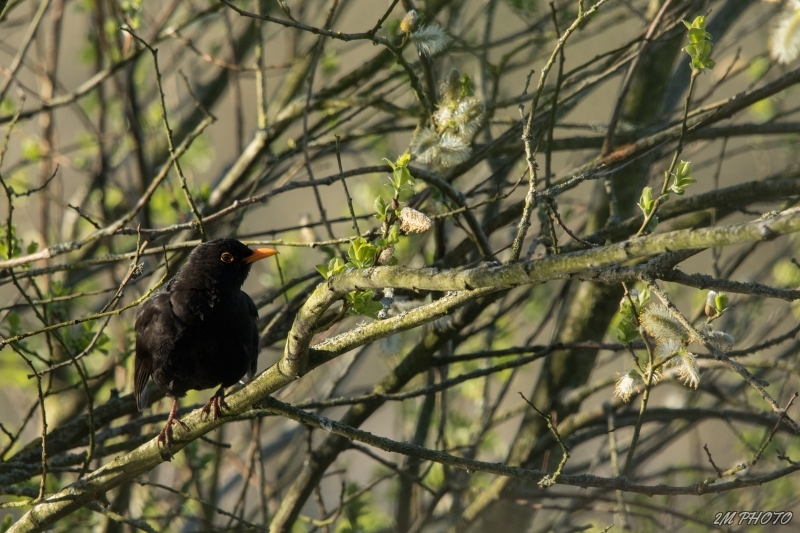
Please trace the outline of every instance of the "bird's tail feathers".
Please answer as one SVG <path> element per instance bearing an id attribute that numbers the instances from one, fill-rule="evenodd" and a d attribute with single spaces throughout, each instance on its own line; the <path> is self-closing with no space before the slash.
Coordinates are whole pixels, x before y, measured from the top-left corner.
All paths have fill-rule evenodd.
<path id="1" fill-rule="evenodd" d="M 251 381 L 254 377 L 254 372 L 248 370 L 246 373 L 239 381 L 240 384 L 244 385 Z"/>
<path id="2" fill-rule="evenodd" d="M 140 412 L 144 410 L 147 405 L 149 396 L 148 391 L 146 384 L 140 394 L 137 394 L 137 407 Z"/>

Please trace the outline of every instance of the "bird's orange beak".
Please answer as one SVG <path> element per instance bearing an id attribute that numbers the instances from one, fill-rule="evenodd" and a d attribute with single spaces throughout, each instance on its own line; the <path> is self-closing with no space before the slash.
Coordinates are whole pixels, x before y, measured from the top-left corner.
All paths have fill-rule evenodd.
<path id="1" fill-rule="evenodd" d="M 243 262 L 248 264 L 275 255 L 279 253 L 277 250 L 269 248 L 260 248 L 253 251 L 251 255 L 243 259 Z"/>

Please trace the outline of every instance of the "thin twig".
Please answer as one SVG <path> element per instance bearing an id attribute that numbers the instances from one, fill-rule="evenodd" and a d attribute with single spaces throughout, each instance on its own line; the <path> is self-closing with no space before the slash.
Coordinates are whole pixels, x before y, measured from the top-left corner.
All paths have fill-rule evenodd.
<path id="1" fill-rule="evenodd" d="M 743 365 L 731 359 L 713 345 L 691 325 L 652 279 L 645 278 L 644 280 L 652 292 L 658 296 L 671 313 L 691 334 L 694 339 L 702 343 L 705 348 L 719 360 L 723 362 L 743 377 L 748 384 L 755 389 L 774 411 L 782 416 L 782 420 L 796 433 L 800 434 L 800 426 L 793 420 L 785 415 L 785 411 L 780 407 L 765 389 L 767 383 L 751 374 Z"/>
<path id="2" fill-rule="evenodd" d="M 684 104 L 684 112 L 677 145 L 669 168 L 665 173 L 659 197 L 656 198 L 651 210 L 645 217 L 637 235 L 643 234 L 655 216 L 669 187 L 669 183 L 672 178 L 680 156 L 683 150 L 683 145 L 687 130 L 687 121 L 689 112 L 690 102 L 696 79 L 701 71 L 693 70 L 690 79 L 689 87 L 687 93 Z"/>
<path id="3" fill-rule="evenodd" d="M 550 187 L 553 139 L 553 135 L 558 106 L 558 99 L 563 81 L 563 71 L 565 60 L 565 55 L 563 46 L 559 52 L 559 62 L 556 82 L 551 101 L 550 117 L 548 125 L 547 138 L 547 149 L 545 155 L 545 171 L 544 180 L 546 189 Z M 550 2 L 549 5 L 555 33 L 557 38 L 561 38 L 561 33 L 559 29 L 558 22 L 557 11 L 554 2 Z"/>
<path id="4" fill-rule="evenodd" d="M 627 70 L 615 104 L 601 151 L 602 155 L 606 155 L 613 150 L 617 126 L 625 101 L 627 95 L 630 88 L 639 64 L 653 40 L 653 37 L 664 15 L 671 5 L 672 0 L 666 0 L 662 5 L 658 12 L 650 24 L 646 33 L 643 38 L 635 56 L 629 65 Z"/>
<path id="5" fill-rule="evenodd" d="M 723 472 L 715 463 L 713 459 L 710 451 L 708 447 L 707 443 L 703 445 L 703 449 L 704 449 L 707 455 L 709 462 L 720 477 L 722 476 Z"/>
<path id="6" fill-rule="evenodd" d="M 557 442 L 560 446 L 562 451 L 562 458 L 556 470 L 552 476 L 546 476 L 539 481 L 538 485 L 542 488 L 546 488 L 556 483 L 564 468 L 568 459 L 570 457 L 568 449 L 561 438 L 551 416 L 543 413 L 529 400 L 520 392 L 518 393 L 522 398 L 546 423 L 548 428 L 552 433 Z"/>
<path id="7" fill-rule="evenodd" d="M 339 140 L 339 136 L 336 134 L 336 153 L 338 166 L 341 180 L 345 193 L 348 206 L 356 235 L 360 235 L 361 232 L 358 226 L 357 219 L 354 211 L 352 199 L 349 192 L 345 178 L 344 180 Z M 399 0 L 395 0 L 396 3 Z"/>
<path id="8" fill-rule="evenodd" d="M 20 66 L 30 44 L 36 34 L 37 30 L 50 3 L 50 0 L 40 0 L 39 5 L 32 18 L 19 47 L 6 72 L 6 78 L 0 86 L 0 102 L 4 99 L 7 90 L 12 80 L 15 79 L 16 73 Z"/>
<path id="9" fill-rule="evenodd" d="M 13 195 L 18 198 L 29 196 L 33 194 L 37 193 L 47 188 L 48 186 L 56 176 L 61 166 L 57 164 L 56 167 L 51 174 L 50 177 L 43 181 L 41 185 L 38 187 L 33 188 L 21 193 L 12 190 Z M 2 163 L 2 159 L 0 156 L 0 166 Z M 11 127 L 13 129 L 13 123 Z"/>
<path id="10" fill-rule="evenodd" d="M 309 74 L 307 82 L 308 86 L 306 97 L 306 103 L 303 114 L 303 153 L 307 172 L 310 179 L 314 180 L 309 151 L 309 139 L 308 118 L 311 107 L 311 101 L 313 93 L 313 86 L 318 62 L 322 52 L 324 43 L 323 36 L 320 36 L 315 47 L 313 56 L 309 70 Z M 325 225 L 329 238 L 332 240 L 336 238 L 331 225 L 327 218 L 326 212 L 316 182 L 313 186 L 314 194 L 320 216 Z M 325 25 L 326 31 L 332 22 L 335 11 L 338 4 L 338 0 L 333 0 Z M 340 175 L 343 173 L 340 168 Z"/>
<path id="11" fill-rule="evenodd" d="M 150 51 L 153 57 L 154 64 L 156 75 L 156 81 L 157 89 L 159 93 L 162 113 L 162 121 L 165 128 L 168 143 L 169 151 L 179 177 L 180 184 L 195 220 L 202 241 L 208 240 L 202 217 L 189 190 L 186 179 L 176 152 L 173 140 L 173 133 L 169 125 L 167 109 L 165 101 L 165 97 L 162 85 L 162 76 L 159 68 L 158 59 L 158 50 L 153 47 L 137 35 L 128 27 L 123 27 L 122 30 L 128 33 Z"/>
<path id="12" fill-rule="evenodd" d="M 579 237 L 573 232 L 569 229 L 563 221 L 559 213 L 554 201 L 550 200 L 546 203 L 548 204 L 548 209 L 550 209 L 555 217 L 560 227 L 572 238 L 576 241 L 588 247 L 595 247 L 600 245 L 598 244 L 592 243 L 583 239 Z"/>
<path id="13" fill-rule="evenodd" d="M 543 68 L 536 89 L 533 94 L 530 110 L 523 128 L 522 136 L 529 173 L 529 189 L 518 227 L 517 234 L 513 242 L 511 256 L 508 262 L 516 262 L 520 256 L 524 239 L 530 224 L 530 219 L 532 211 L 536 206 L 537 166 L 535 160 L 535 149 L 533 145 L 532 125 L 537 108 L 539 98 L 543 92 L 546 78 L 569 37 L 583 22 L 597 11 L 607 0 L 600 0 L 585 12 L 583 6 L 583 0 L 580 0 L 578 15 L 576 19 L 565 31 L 560 37 L 548 61 Z"/>
<path id="14" fill-rule="evenodd" d="M 139 305 L 153 294 L 166 280 L 170 271 L 167 267 L 163 276 L 156 284 L 141 297 L 130 304 L 121 308 L 100 313 L 94 313 L 80 318 L 46 326 L 40 329 L 19 334 L 4 340 L 0 345 L 0 347 L 7 343 L 14 342 L 36 335 L 47 332 L 56 330 L 61 328 L 99 319 L 108 316 L 117 315 L 128 309 L 130 309 Z M 165 256 L 166 261 L 166 251 L 164 251 Z"/>
<path id="15" fill-rule="evenodd" d="M 48 428 L 44 397 L 42 387 L 42 375 L 36 369 L 31 362 L 14 344 L 10 344 L 11 348 L 22 358 L 35 375 L 37 388 L 38 400 L 42 422 L 42 428 L 40 433 L 42 450 L 41 455 L 41 462 L 42 470 L 38 496 L 35 501 L 42 501 L 45 495 L 47 472 L 48 472 L 47 457 L 47 428 Z"/>

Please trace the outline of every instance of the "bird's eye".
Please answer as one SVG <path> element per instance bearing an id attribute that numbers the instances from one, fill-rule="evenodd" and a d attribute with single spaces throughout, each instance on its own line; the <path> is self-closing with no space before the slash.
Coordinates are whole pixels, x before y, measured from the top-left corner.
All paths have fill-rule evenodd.
<path id="1" fill-rule="evenodd" d="M 220 257 L 220 260 L 225 263 L 230 263 L 234 261 L 234 257 L 231 253 L 227 252 L 223 252 Z"/>

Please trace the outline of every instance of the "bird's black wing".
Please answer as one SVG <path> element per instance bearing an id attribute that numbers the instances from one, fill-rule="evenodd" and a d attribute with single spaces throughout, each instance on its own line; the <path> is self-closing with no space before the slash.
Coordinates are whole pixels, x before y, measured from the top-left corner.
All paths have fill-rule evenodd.
<path id="1" fill-rule="evenodd" d="M 158 312 L 158 307 L 155 300 L 161 295 L 157 294 L 152 298 L 145 302 L 137 315 L 135 323 L 136 341 L 135 352 L 134 393 L 138 410 L 141 411 L 146 407 L 147 399 L 146 385 L 152 373 L 154 361 L 147 340 L 147 333 L 148 327 L 153 321 Z"/>
<path id="2" fill-rule="evenodd" d="M 141 412 L 147 404 L 146 384 L 151 375 L 158 385 L 169 394 L 174 396 L 166 385 L 170 380 L 163 377 L 159 380 L 158 374 L 173 356 L 176 344 L 180 342 L 182 330 L 172 311 L 171 301 L 173 284 L 171 280 L 144 303 L 136 318 L 135 324 L 136 340 L 136 350 L 134 380 L 134 392 L 138 407 Z"/>

